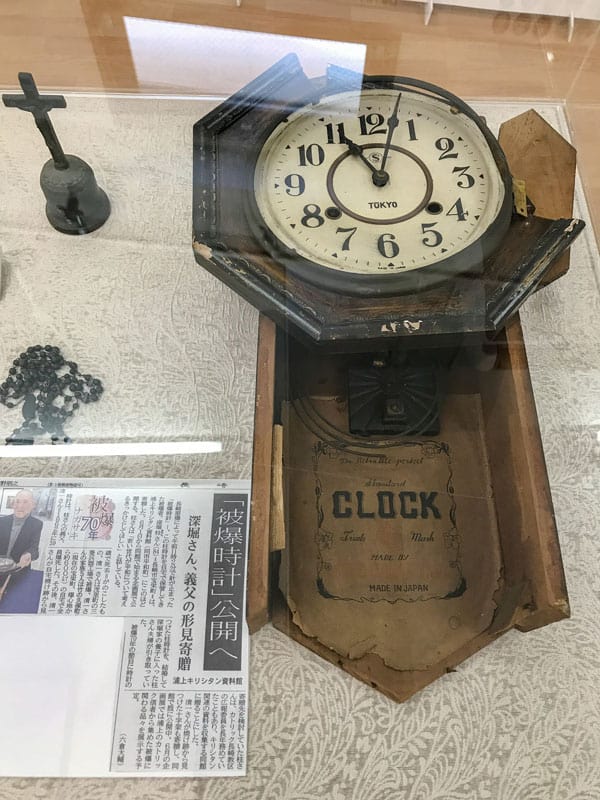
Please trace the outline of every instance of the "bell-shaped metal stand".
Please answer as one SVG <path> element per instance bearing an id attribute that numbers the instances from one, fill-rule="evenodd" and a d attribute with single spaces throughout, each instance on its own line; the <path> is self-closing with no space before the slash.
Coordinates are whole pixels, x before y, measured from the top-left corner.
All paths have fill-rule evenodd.
<path id="1" fill-rule="evenodd" d="M 66 155 L 67 168 L 58 168 L 52 159 L 48 160 L 42 169 L 40 177 L 40 184 L 46 199 L 46 214 L 51 225 L 62 233 L 76 235 L 89 233 L 101 227 L 108 218 L 111 210 L 109 199 L 104 191 L 99 187 L 92 169 L 84 160 L 72 155 Z"/>

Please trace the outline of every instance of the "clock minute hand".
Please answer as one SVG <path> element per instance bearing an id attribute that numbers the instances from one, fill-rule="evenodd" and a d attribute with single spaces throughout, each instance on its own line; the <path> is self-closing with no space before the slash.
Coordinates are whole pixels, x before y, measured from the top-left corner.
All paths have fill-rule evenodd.
<path id="1" fill-rule="evenodd" d="M 350 154 L 359 157 L 367 166 L 371 170 L 373 183 L 377 186 L 383 186 L 387 184 L 389 177 L 387 173 L 382 169 L 378 169 L 364 156 L 362 147 L 345 136 L 344 138 L 344 142 L 348 147 Z"/>
<path id="2" fill-rule="evenodd" d="M 384 170 L 387 161 L 394 132 L 399 123 L 398 114 L 398 110 L 400 102 L 402 96 L 402 92 L 399 92 L 395 104 L 393 111 L 388 120 L 388 130 L 382 160 L 381 170 Z"/>

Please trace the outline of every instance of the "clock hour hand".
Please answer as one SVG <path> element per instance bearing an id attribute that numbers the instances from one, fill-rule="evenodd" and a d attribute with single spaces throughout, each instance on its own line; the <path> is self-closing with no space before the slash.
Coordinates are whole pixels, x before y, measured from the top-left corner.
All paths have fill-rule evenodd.
<path id="1" fill-rule="evenodd" d="M 403 93 L 399 91 L 392 114 L 388 119 L 388 130 L 382 160 L 381 170 L 385 170 L 385 166 L 387 161 L 394 132 L 399 123 L 398 112 L 399 104 Z"/>
<path id="2" fill-rule="evenodd" d="M 382 169 L 378 169 L 364 156 L 362 147 L 345 136 L 344 138 L 344 142 L 347 146 L 351 155 L 358 156 L 367 166 L 371 170 L 373 183 L 377 186 L 382 186 L 386 185 L 389 179 L 389 175 Z"/>

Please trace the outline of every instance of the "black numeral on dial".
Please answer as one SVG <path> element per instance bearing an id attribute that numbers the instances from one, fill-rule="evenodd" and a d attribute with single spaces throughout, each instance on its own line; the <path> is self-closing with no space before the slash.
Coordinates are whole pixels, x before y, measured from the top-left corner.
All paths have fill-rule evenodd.
<path id="1" fill-rule="evenodd" d="M 458 221 L 464 221 L 468 215 L 468 211 L 464 210 L 461 198 L 458 198 L 455 204 L 450 208 L 446 214 L 446 216 L 456 216 Z"/>
<path id="2" fill-rule="evenodd" d="M 325 220 L 320 214 L 322 209 L 316 204 L 306 204 L 303 209 L 305 216 L 302 217 L 301 224 L 309 228 L 317 228 L 324 224 Z"/>
<path id="3" fill-rule="evenodd" d="M 441 244 L 443 240 L 442 234 L 433 228 L 439 223 L 435 222 L 436 223 L 425 223 L 421 224 L 422 232 L 425 236 L 422 240 L 423 244 L 429 247 L 435 247 Z"/>
<path id="4" fill-rule="evenodd" d="M 339 123 L 335 126 L 332 122 L 325 125 L 327 133 L 327 144 L 345 144 L 345 138 L 344 123 Z"/>
<path id="5" fill-rule="evenodd" d="M 470 166 L 462 167 L 457 166 L 453 168 L 453 174 L 457 172 L 461 176 L 457 182 L 457 185 L 461 188 L 470 188 L 475 184 L 475 179 L 468 172 Z"/>
<path id="6" fill-rule="evenodd" d="M 411 119 L 409 119 L 408 121 L 407 119 L 407 123 L 409 134 L 409 140 L 412 141 L 416 141 L 417 137 L 415 127 L 415 121 Z"/>
<path id="7" fill-rule="evenodd" d="M 350 243 L 352 236 L 356 233 L 357 227 L 346 228 L 342 228 L 338 227 L 336 230 L 336 233 L 345 233 L 349 234 L 344 240 L 342 247 L 342 251 L 348 251 L 350 248 Z"/>
<path id="8" fill-rule="evenodd" d="M 386 133 L 386 128 L 381 126 L 384 124 L 385 120 L 384 116 L 378 113 L 371 113 L 366 115 L 360 115 L 359 118 L 360 130 L 362 135 L 369 135 Z"/>
<path id="9" fill-rule="evenodd" d="M 286 176 L 284 180 L 286 187 L 286 193 L 291 196 L 300 196 L 305 190 L 305 180 L 300 174 L 293 173 Z"/>
<path id="10" fill-rule="evenodd" d="M 450 158 L 458 158 L 458 153 L 452 152 L 455 146 L 455 142 L 451 139 L 446 137 L 443 137 L 435 141 L 435 147 L 442 152 L 440 156 L 439 155 L 439 160 Z"/>
<path id="11" fill-rule="evenodd" d="M 322 164 L 325 158 L 325 153 L 323 149 L 319 144 L 314 143 L 307 146 L 303 145 L 298 147 L 299 155 L 299 166 L 307 166 L 307 164 L 314 166 L 318 166 Z"/>
<path id="12" fill-rule="evenodd" d="M 386 258 L 391 259 L 397 256 L 400 250 L 399 246 L 395 240 L 395 234 L 387 233 L 381 235 L 378 239 L 377 244 L 378 250 L 381 255 Z"/>

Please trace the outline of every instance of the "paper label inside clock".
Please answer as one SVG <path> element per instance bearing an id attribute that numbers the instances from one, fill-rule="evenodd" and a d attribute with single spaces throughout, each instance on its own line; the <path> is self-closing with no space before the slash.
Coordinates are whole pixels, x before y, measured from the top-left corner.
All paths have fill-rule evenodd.
<path id="1" fill-rule="evenodd" d="M 322 596 L 357 601 L 427 600 L 462 594 L 466 587 L 460 561 L 459 535 L 455 524 L 456 504 L 452 479 L 452 460 L 443 442 L 407 442 L 388 454 L 375 454 L 367 451 L 350 453 L 334 447 L 316 445 L 314 450 L 318 561 L 317 566 L 317 585 Z M 364 565 L 363 569 L 356 569 L 357 562 Z M 365 470 L 371 476 L 365 479 Z"/>
<path id="2" fill-rule="evenodd" d="M 345 656 L 359 657 L 373 651 L 396 669 L 425 669 L 448 647 L 450 652 L 462 636 L 484 630 L 491 623 L 500 576 L 500 553 L 485 449 L 478 423 L 482 419 L 477 395 L 450 396 L 444 408 L 444 437 L 405 439 L 386 447 L 373 447 L 363 438 L 342 435 L 336 443 L 326 431 L 320 437 L 303 413 L 288 405 L 285 415 L 286 443 L 285 455 L 288 520 L 288 545 L 281 570 L 281 583 L 296 624 L 306 633 Z M 316 401 L 317 414 L 328 404 L 327 418 L 332 419 L 331 406 L 338 403 L 333 399 Z"/>

